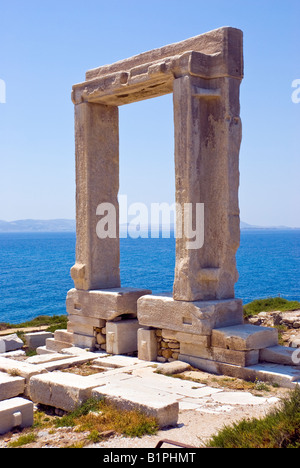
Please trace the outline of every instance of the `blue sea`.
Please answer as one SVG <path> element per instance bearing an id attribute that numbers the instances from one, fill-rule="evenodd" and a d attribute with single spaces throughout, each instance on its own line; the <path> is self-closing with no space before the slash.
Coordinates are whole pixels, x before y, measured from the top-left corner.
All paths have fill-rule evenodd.
<path id="1" fill-rule="evenodd" d="M 75 261 L 75 233 L 14 233 L 12 234 L 0 234 L 0 322 L 19 323 L 29 320 L 39 315 L 58 315 L 66 313 L 65 302 L 67 291 L 73 287 L 73 282 L 70 276 L 70 269 Z M 245 304 L 255 299 L 279 296 L 291 300 L 300 300 L 300 230 L 241 230 L 241 244 L 237 254 L 237 264 L 240 278 L 236 285 L 236 297 L 242 298 Z M 134 239 L 130 238 L 120 239 L 121 257 L 121 281 L 123 287 L 127 286 L 152 289 L 153 293 L 172 290 L 175 261 L 175 238 L 147 238 Z"/>

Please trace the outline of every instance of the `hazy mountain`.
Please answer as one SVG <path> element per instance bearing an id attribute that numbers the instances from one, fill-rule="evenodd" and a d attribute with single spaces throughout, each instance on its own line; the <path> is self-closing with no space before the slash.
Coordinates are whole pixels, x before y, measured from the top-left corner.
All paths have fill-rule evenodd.
<path id="1" fill-rule="evenodd" d="M 272 229 L 285 230 L 296 229 L 300 229 L 300 228 L 294 228 L 286 226 L 263 226 L 251 225 L 242 221 L 240 223 L 241 230 L 250 230 L 261 229 Z"/>
<path id="2" fill-rule="evenodd" d="M 75 232 L 76 228 L 76 224 L 75 220 L 67 219 L 41 220 L 32 220 L 29 219 L 25 220 L 21 220 L 13 221 L 9 222 L 0 220 L 0 233 L 25 232 Z M 251 225 L 245 222 L 241 221 L 241 230 L 266 229 L 298 229 L 284 226 L 261 226 Z M 127 225 L 122 224 L 120 227 L 120 231 L 127 231 Z M 157 230 L 168 230 L 168 226 L 161 226 L 160 229 L 157 225 Z M 141 226 L 141 230 L 147 230 L 147 226 Z M 175 225 L 171 224 L 170 229 L 172 231 L 174 230 L 174 226 Z M 155 227 L 153 229 L 155 232 Z"/>
<path id="3" fill-rule="evenodd" d="M 38 232 L 71 232 L 75 231 L 75 220 L 62 219 L 48 220 L 29 220 L 19 220 L 10 222 L 2 221 L 0 219 L 0 232 Z"/>

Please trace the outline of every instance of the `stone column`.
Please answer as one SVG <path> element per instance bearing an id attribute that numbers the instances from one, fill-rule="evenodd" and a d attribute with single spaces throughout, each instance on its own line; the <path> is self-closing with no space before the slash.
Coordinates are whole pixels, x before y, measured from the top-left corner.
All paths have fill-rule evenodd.
<path id="1" fill-rule="evenodd" d="M 120 280 L 119 263 L 120 259 L 119 246 L 119 208 L 117 199 L 119 187 L 119 134 L 118 107 L 84 102 L 75 105 L 75 135 L 76 157 L 76 231 L 77 235 L 76 250 L 76 263 L 71 270 L 71 274 L 77 290 L 88 290 L 120 287 Z M 116 225 L 106 225 L 106 229 L 110 228 L 109 237 L 100 238 L 96 231 L 98 222 L 109 213 L 99 209 L 99 204 L 110 203 L 110 221 Z"/>
<path id="2" fill-rule="evenodd" d="M 240 79 L 228 77 L 205 79 L 189 74 L 174 80 L 175 161 L 176 185 L 176 201 L 180 209 L 177 220 L 176 263 L 173 299 L 183 301 L 216 300 L 234 297 L 234 286 L 238 278 L 235 255 L 239 245 L 240 234 L 238 197 L 239 177 L 239 151 L 241 140 L 241 129 L 239 101 L 239 93 Z M 196 203 L 204 204 L 204 226 L 202 225 L 205 243 L 193 243 L 186 234 L 183 215 L 186 204 L 192 204 L 193 229 L 195 230 L 198 222 L 198 237 L 201 237 L 200 220 L 201 209 L 196 216 Z"/>

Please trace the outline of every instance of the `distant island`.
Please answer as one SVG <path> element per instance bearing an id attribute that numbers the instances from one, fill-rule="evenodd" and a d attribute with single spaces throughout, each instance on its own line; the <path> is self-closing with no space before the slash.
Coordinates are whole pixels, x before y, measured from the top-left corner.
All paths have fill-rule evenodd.
<path id="1" fill-rule="evenodd" d="M 18 220 L 9 222 L 0 220 L 0 233 L 27 233 L 50 232 L 76 232 L 76 221 L 72 219 L 37 220 L 28 219 L 26 220 Z M 300 229 L 300 228 L 293 228 L 285 226 L 261 226 L 251 225 L 245 222 L 241 221 L 240 225 L 242 230 L 276 229 L 280 230 Z M 120 230 L 125 231 L 127 226 L 125 225 L 120 225 Z M 171 225 L 170 230 L 173 231 L 174 229 L 174 225 Z"/>
<path id="2" fill-rule="evenodd" d="M 282 225 L 278 226 L 263 226 L 251 225 L 245 222 L 241 221 L 240 224 L 241 230 L 258 230 L 267 229 L 286 230 L 295 230 L 300 229 L 300 227 L 291 227 Z"/>
<path id="3" fill-rule="evenodd" d="M 26 232 L 64 232 L 75 232 L 76 228 L 76 224 L 75 220 L 64 219 L 44 220 L 36 220 L 29 219 L 25 220 L 21 220 L 13 221 L 9 222 L 0 220 L 0 233 Z"/>

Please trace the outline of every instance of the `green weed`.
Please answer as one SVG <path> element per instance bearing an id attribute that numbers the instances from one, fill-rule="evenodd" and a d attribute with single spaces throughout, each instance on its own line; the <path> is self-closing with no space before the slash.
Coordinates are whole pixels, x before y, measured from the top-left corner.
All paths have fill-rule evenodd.
<path id="1" fill-rule="evenodd" d="M 300 389 L 298 386 L 286 399 L 282 400 L 280 407 L 269 413 L 265 418 L 261 419 L 244 420 L 231 426 L 226 426 L 208 442 L 208 447 L 229 448 L 300 448 Z"/>
<path id="2" fill-rule="evenodd" d="M 280 297 L 261 299 L 255 300 L 244 306 L 244 316 L 247 317 L 252 315 L 256 315 L 262 311 L 266 312 L 277 311 L 290 311 L 300 309 L 300 302 L 296 301 L 289 301 Z"/>

